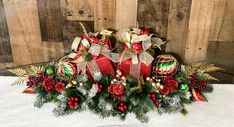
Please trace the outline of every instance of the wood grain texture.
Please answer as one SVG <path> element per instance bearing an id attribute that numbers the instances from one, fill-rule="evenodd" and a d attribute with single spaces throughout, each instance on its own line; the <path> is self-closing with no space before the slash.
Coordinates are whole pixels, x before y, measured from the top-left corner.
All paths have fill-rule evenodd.
<path id="1" fill-rule="evenodd" d="M 234 1 L 232 0 L 216 0 L 214 7 L 214 11 L 212 15 L 212 21 L 210 29 L 211 31 L 210 33 L 209 40 L 214 41 L 234 41 L 234 36 L 233 38 L 234 32 Z"/>
<path id="2" fill-rule="evenodd" d="M 102 28 L 106 29 L 110 28 L 113 29 L 115 28 L 115 24 L 116 18 L 115 19 L 116 9 L 116 0 L 94 0 L 94 27 L 95 31 L 101 30 Z"/>
<path id="3" fill-rule="evenodd" d="M 46 56 L 46 53 L 51 55 L 51 57 L 58 58 L 63 54 L 63 51 L 59 50 L 56 49 L 61 48 L 62 48 L 62 42 L 57 42 L 57 44 L 49 44 L 51 42 L 46 42 L 47 44 L 41 40 L 41 35 L 40 31 L 39 18 L 38 14 L 37 1 L 35 0 L 4 0 L 3 3 L 4 3 L 5 11 L 9 33 L 10 36 L 13 55 L 14 63 L 15 66 L 20 65 L 24 65 L 28 64 L 44 62 L 44 61 L 48 61 L 52 58 Z M 53 54 L 52 51 L 46 50 L 49 48 L 53 50 Z"/>
<path id="4" fill-rule="evenodd" d="M 189 25 L 190 9 L 192 0 L 171 0 L 170 3 L 170 9 L 168 17 L 168 21 L 167 36 L 167 40 L 169 40 L 169 41 L 166 45 L 166 51 L 168 52 L 172 52 L 178 54 L 183 60 L 184 58 L 185 50 L 185 46 L 187 41 L 188 25 Z"/>
<path id="5" fill-rule="evenodd" d="M 156 28 L 160 31 L 157 32 L 160 33 L 160 37 L 166 38 L 166 33 L 168 22 L 169 9 L 170 5 L 170 0 L 139 0 L 138 3 L 138 17 L 137 21 L 139 22 L 139 26 L 142 27 Z M 162 28 L 160 29 L 157 28 Z"/>
<path id="6" fill-rule="evenodd" d="M 0 63 L 13 62 L 12 51 L 10 41 L 8 30 L 6 18 L 5 13 L 3 2 L 4 1 L 0 0 Z"/>
<path id="7" fill-rule="evenodd" d="M 40 45 L 41 41 L 41 37 L 40 30 L 38 14 L 37 6 L 37 2 L 34 0 L 29 0 L 31 1 L 25 0 L 3 0 L 7 21 L 12 48 L 14 63 L 17 64 L 26 64 L 39 62 L 43 61 L 43 59 Z"/>
<path id="8" fill-rule="evenodd" d="M 59 59 L 60 57 L 64 56 L 64 47 L 63 42 L 43 42 L 42 49 L 44 60 L 43 62 L 55 61 Z"/>
<path id="9" fill-rule="evenodd" d="M 86 1 L 82 0 L 60 0 L 61 2 L 61 4 L 63 15 L 66 19 L 66 20 L 77 21 L 94 21 L 94 0 L 84 0 Z"/>
<path id="10" fill-rule="evenodd" d="M 189 20 L 188 34 L 186 46 L 185 55 L 185 61 L 188 63 L 199 61 L 205 61 L 206 59 L 208 43 L 209 36 L 211 23 L 212 19 L 212 14 L 214 10 L 214 5 L 216 1 L 214 0 L 205 0 L 207 1 L 201 0 L 193 0 L 191 5 L 190 22 Z"/>
<path id="11" fill-rule="evenodd" d="M 116 18 L 115 25 L 115 29 L 118 30 L 118 36 L 120 36 L 120 34 L 124 28 L 125 29 L 131 27 L 136 27 L 137 21 L 137 7 L 138 3 L 137 0 L 117 0 L 116 5 L 116 15 L 115 13 Z"/>
<path id="12" fill-rule="evenodd" d="M 63 23 L 63 19 L 61 10 L 60 1 L 58 0 L 37 0 L 38 11 L 39 15 L 40 24 L 41 36 L 43 41 L 62 41 L 63 32 L 62 29 Z"/>

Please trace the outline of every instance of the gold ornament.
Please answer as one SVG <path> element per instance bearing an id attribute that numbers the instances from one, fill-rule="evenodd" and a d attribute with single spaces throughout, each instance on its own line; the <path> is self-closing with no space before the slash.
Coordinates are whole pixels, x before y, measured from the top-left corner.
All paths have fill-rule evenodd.
<path id="1" fill-rule="evenodd" d="M 157 87 L 160 87 L 161 84 L 158 82 L 156 84 Z"/>
<path id="2" fill-rule="evenodd" d="M 152 78 L 149 77 L 147 77 L 146 80 L 148 81 Z"/>
<path id="3" fill-rule="evenodd" d="M 68 83 L 66 86 L 66 88 L 69 88 L 73 86 L 71 83 Z"/>
<path id="4" fill-rule="evenodd" d="M 84 84 L 85 83 L 81 82 L 80 81 L 79 86 L 83 87 L 81 86 L 84 86 Z"/>
<path id="5" fill-rule="evenodd" d="M 77 81 L 75 79 L 74 81 L 73 79 L 72 84 L 77 85 Z"/>
<path id="6" fill-rule="evenodd" d="M 165 87 L 162 85 L 160 85 L 160 89 L 163 89 Z"/>
<path id="7" fill-rule="evenodd" d="M 117 74 L 122 71 L 118 70 L 116 72 Z"/>
<path id="8" fill-rule="evenodd" d="M 122 80 L 126 80 L 126 77 L 124 76 L 121 77 Z"/>
<path id="9" fill-rule="evenodd" d="M 117 79 L 115 78 L 111 81 L 116 82 L 117 82 Z"/>
<path id="10" fill-rule="evenodd" d="M 154 82 L 152 82 L 152 86 L 155 87 L 156 85 L 156 83 Z"/>
<path id="11" fill-rule="evenodd" d="M 122 74 L 122 72 L 117 72 L 117 73 L 120 77 Z"/>

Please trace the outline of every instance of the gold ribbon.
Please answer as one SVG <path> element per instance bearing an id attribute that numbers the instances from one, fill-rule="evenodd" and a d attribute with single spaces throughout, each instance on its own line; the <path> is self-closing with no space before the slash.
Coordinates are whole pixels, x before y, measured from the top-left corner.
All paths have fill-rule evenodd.
<path id="1" fill-rule="evenodd" d="M 71 49 L 76 51 L 80 44 L 81 43 L 84 47 L 89 48 L 90 46 L 90 45 L 89 41 L 85 38 L 81 39 L 83 38 L 77 37 L 76 37 L 73 42 L 71 46 Z"/>

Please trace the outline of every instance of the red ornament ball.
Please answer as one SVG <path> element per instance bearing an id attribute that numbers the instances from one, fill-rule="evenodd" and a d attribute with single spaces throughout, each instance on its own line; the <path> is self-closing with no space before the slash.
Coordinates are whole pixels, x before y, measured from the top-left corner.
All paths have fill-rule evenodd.
<path id="1" fill-rule="evenodd" d="M 132 47 L 135 53 L 141 53 L 143 49 L 142 46 L 143 45 L 139 42 L 134 42 L 136 43 L 133 43 Z"/>
<path id="2" fill-rule="evenodd" d="M 158 57 L 154 60 L 153 65 L 152 72 L 153 76 L 160 77 L 165 76 L 169 76 L 174 75 L 177 71 L 179 63 L 178 63 L 177 59 L 173 56 L 169 54 L 166 54 L 162 55 L 156 56 Z"/>

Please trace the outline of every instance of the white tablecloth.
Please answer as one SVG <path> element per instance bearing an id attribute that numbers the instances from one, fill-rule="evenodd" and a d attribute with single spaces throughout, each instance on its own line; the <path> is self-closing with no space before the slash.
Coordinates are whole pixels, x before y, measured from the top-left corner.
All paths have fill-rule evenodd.
<path id="1" fill-rule="evenodd" d="M 35 99 L 36 95 L 24 94 L 23 95 L 22 90 L 26 87 L 23 85 L 13 86 L 9 85 L 17 78 L 13 77 L 6 77 L 0 76 L 0 127 L 102 127 L 100 126 L 109 127 L 117 127 L 116 125 L 123 127 L 234 127 L 234 85 L 214 85 L 214 92 L 208 95 L 209 102 L 198 102 L 191 105 L 185 106 L 189 112 L 188 116 L 184 116 L 179 113 L 175 114 L 170 114 L 158 115 L 157 112 L 152 112 L 148 114 L 151 117 L 149 122 L 145 124 L 140 123 L 139 121 L 135 119 L 133 114 L 128 115 L 128 116 L 124 122 L 115 117 L 104 119 L 99 118 L 98 116 L 87 111 L 79 113 L 75 113 L 69 116 L 55 117 L 52 112 L 54 104 L 50 103 L 46 104 L 41 108 L 39 109 L 33 106 Z"/>

